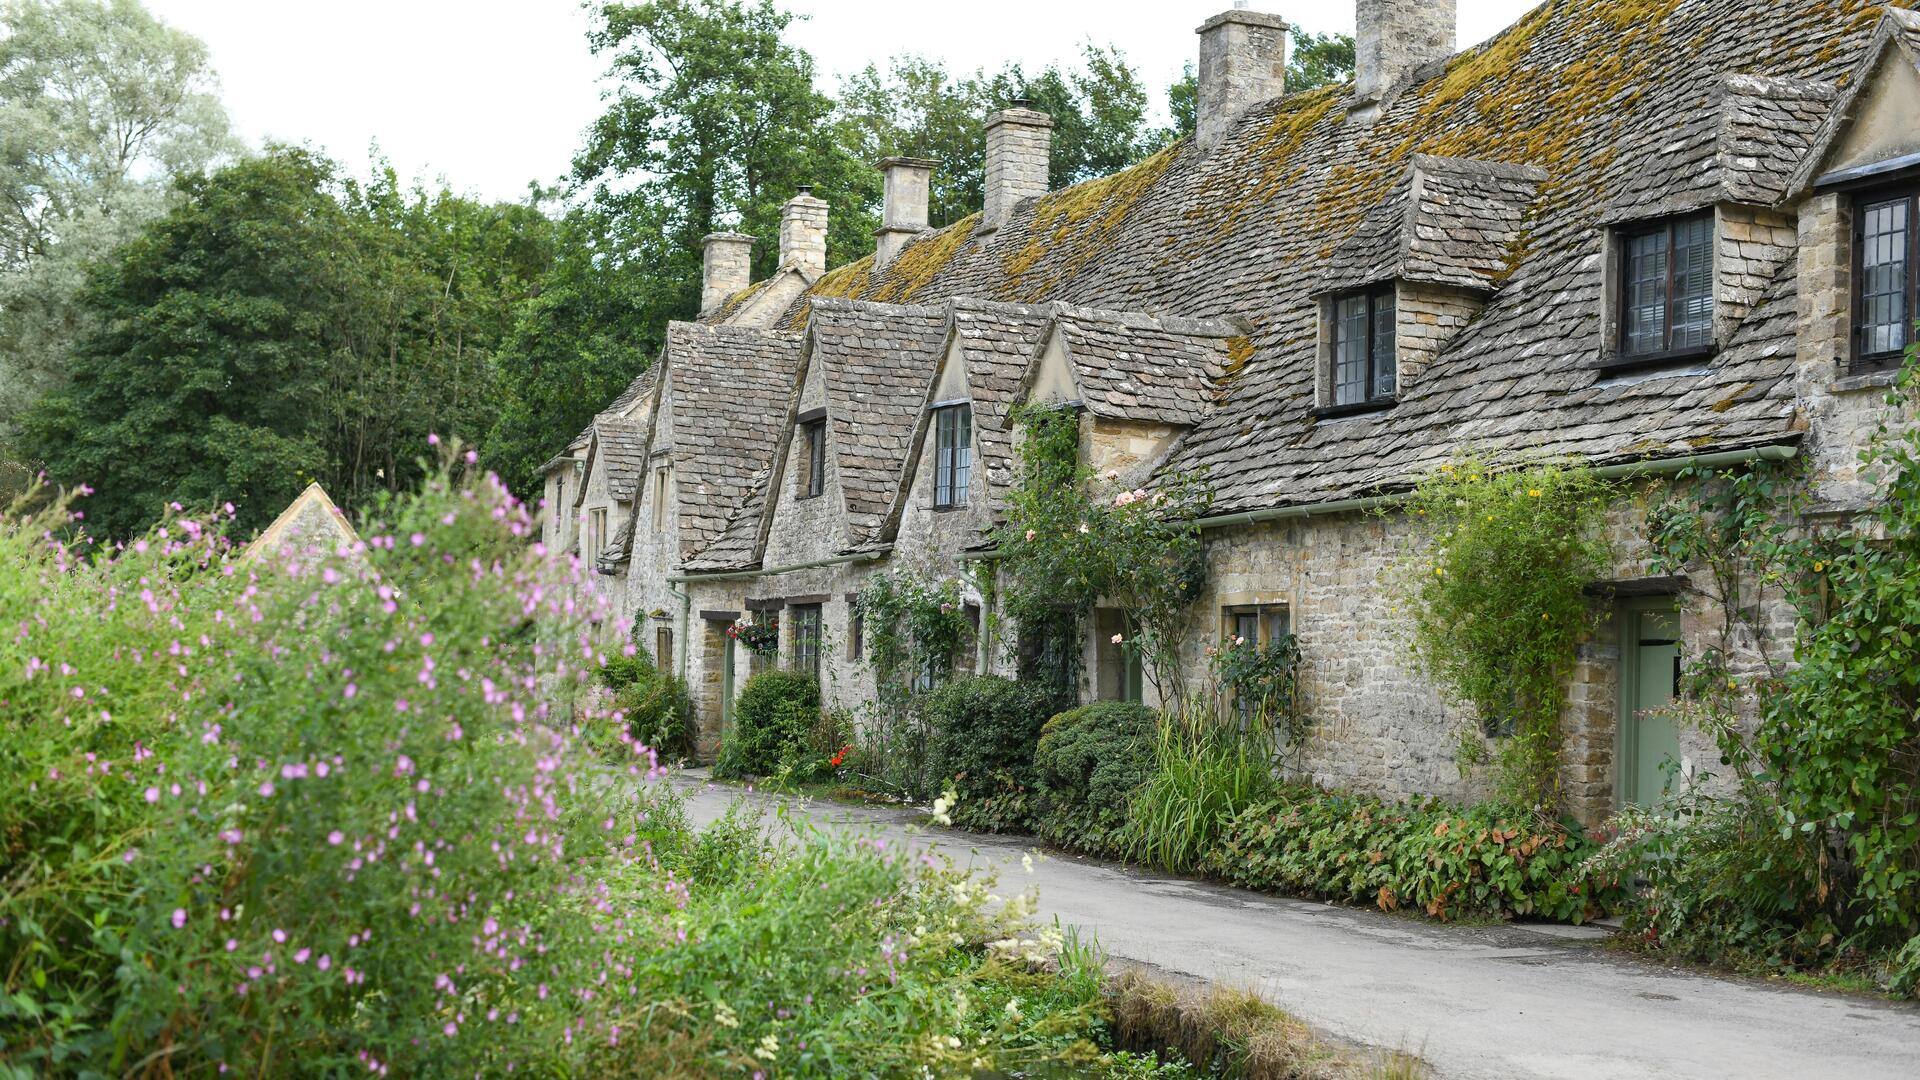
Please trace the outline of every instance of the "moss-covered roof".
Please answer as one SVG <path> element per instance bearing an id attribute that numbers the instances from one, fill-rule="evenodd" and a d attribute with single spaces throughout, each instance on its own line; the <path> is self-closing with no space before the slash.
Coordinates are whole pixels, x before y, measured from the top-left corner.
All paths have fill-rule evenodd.
<path id="1" fill-rule="evenodd" d="M 1790 380 L 1793 295 L 1791 261 L 1774 269 L 1774 284 L 1708 371 L 1646 379 L 1611 378 L 1588 363 L 1601 355 L 1601 226 L 1618 194 L 1641 185 L 1676 130 L 1699 131 L 1717 154 L 1772 122 L 1800 124 L 1828 90 L 1808 84 L 1844 85 L 1887 4 L 1860 0 L 1548 0 L 1489 43 L 1424 69 L 1370 126 L 1349 119 L 1350 85 L 1325 88 L 1256 105 L 1210 154 L 1185 141 L 1126 172 L 1022 203 L 1007 223 L 986 238 L 974 236 L 975 218 L 917 239 L 881 273 L 864 260 L 825 274 L 810 294 L 922 305 L 959 297 L 1248 320 L 1247 345 L 1229 361 L 1222 402 L 1185 438 L 1169 467 L 1207 469 L 1227 510 L 1324 499 L 1404 482 L 1466 446 L 1607 460 L 1782 441 L 1794 437 Z M 1329 259 L 1406 178 L 1417 155 L 1524 166 L 1546 174 L 1509 236 L 1488 306 L 1385 412 L 1328 422 L 1315 417 L 1316 308 L 1309 291 Z M 1752 176 L 1721 178 L 1732 195 L 1753 198 Z M 808 298 L 788 310 L 786 326 L 805 322 Z"/>

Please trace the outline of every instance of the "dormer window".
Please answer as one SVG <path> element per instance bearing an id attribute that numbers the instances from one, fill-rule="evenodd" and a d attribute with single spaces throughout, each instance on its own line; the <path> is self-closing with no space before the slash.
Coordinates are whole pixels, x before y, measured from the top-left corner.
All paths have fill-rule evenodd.
<path id="1" fill-rule="evenodd" d="M 1861 195 L 1856 201 L 1857 302 L 1853 368 L 1859 372 L 1899 368 L 1907 348 L 1914 340 L 1914 316 L 1919 309 L 1914 268 L 1920 261 L 1920 228 L 1916 228 L 1916 191 L 1908 190 Z"/>
<path id="2" fill-rule="evenodd" d="M 971 404 L 961 403 L 938 407 L 933 410 L 933 421 L 935 432 L 935 509 L 953 509 L 966 505 L 971 472 Z"/>
<path id="3" fill-rule="evenodd" d="M 1392 401 L 1396 390 L 1396 355 L 1395 344 L 1396 310 L 1394 286 L 1390 284 L 1336 295 L 1332 300 L 1332 406 L 1359 406 Z"/>
<path id="4" fill-rule="evenodd" d="M 1619 243 L 1620 307 L 1617 354 L 1622 360 L 1650 360 L 1710 352 L 1714 343 L 1714 217 L 1710 211 L 1621 230 Z"/>

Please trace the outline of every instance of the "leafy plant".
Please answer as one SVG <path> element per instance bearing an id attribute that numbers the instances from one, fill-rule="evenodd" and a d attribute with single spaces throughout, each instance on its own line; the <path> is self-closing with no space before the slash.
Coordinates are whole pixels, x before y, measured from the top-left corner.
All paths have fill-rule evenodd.
<path id="1" fill-rule="evenodd" d="M 734 707 L 733 724 L 722 742 L 713 774 L 720 777 L 772 776 L 790 762 L 814 763 L 830 751 L 815 745 L 822 715 L 820 686 L 810 675 L 774 668 L 751 677 L 744 686 Z"/>
<path id="2" fill-rule="evenodd" d="M 1028 406 L 1014 417 L 1023 429 L 1016 480 L 1008 495 L 1005 523 L 994 533 L 1004 585 L 1002 604 L 1022 641 L 1021 676 L 1067 686 L 1078 684 L 1080 632 L 1097 599 L 1115 605 L 1134 629 L 1124 644 L 1141 657 L 1163 701 L 1184 695 L 1185 677 L 1179 650 L 1205 579 L 1204 542 L 1195 523 L 1212 503 L 1211 488 L 1195 476 L 1181 475 L 1162 480 L 1152 490 L 1118 488 L 1118 473 L 1096 478 L 1079 459 L 1079 415 L 1071 410 Z"/>
<path id="3" fill-rule="evenodd" d="M 1034 748 L 1044 724 L 1066 701 L 1054 688 L 985 675 L 957 679 L 934 690 L 926 701 L 926 715 L 932 735 L 932 755 L 935 775 L 949 782 L 960 798 L 954 816 L 963 825 L 999 831 L 1029 827 L 1032 810 Z"/>
<path id="4" fill-rule="evenodd" d="M 693 705 L 684 680 L 670 673 L 656 673 L 629 684 L 615 696 L 613 707 L 617 718 L 625 723 L 632 742 L 653 751 L 657 760 L 666 761 L 684 759 L 692 754 L 697 736 Z"/>
<path id="5" fill-rule="evenodd" d="M 1609 489 L 1587 469 L 1544 464 L 1506 470 L 1471 460 L 1445 466 L 1414 489 L 1406 508 L 1428 531 L 1430 546 L 1409 560 L 1400 589 L 1411 614 L 1414 655 L 1446 693 L 1475 707 L 1482 730 L 1462 733 L 1468 761 L 1484 737 L 1498 741 L 1502 797 L 1553 821 L 1560 812 L 1560 721 L 1578 640 L 1595 626 L 1598 614 L 1585 590 L 1605 572 L 1610 556 L 1601 527 Z"/>
<path id="6" fill-rule="evenodd" d="M 1123 702 L 1097 702 L 1058 714 L 1044 724 L 1034 754 L 1036 801 L 1033 828 L 1043 839 L 1067 848 L 1099 854 L 1119 853 L 1133 796 L 1153 773 L 1159 726 L 1158 713 L 1141 705 Z"/>
<path id="7" fill-rule="evenodd" d="M 864 582 L 854 602 L 862 617 L 863 657 L 873 672 L 882 703 L 895 703 L 912 694 L 917 686 L 945 677 L 974 630 L 965 610 L 959 582 L 951 580 L 933 583 L 908 570 L 874 574 Z"/>
<path id="8" fill-rule="evenodd" d="M 764 659 L 777 657 L 780 643 L 780 620 L 776 614 L 762 613 L 754 617 L 744 617 L 726 628 L 726 634 L 754 654 Z"/>
<path id="9" fill-rule="evenodd" d="M 1277 728 L 1287 749 L 1298 749 L 1308 733 L 1308 723 L 1297 702 L 1297 674 L 1300 652 L 1296 639 L 1288 633 L 1264 644 L 1237 637 L 1207 649 L 1209 664 L 1217 686 L 1232 697 L 1236 707 L 1253 724 Z"/>

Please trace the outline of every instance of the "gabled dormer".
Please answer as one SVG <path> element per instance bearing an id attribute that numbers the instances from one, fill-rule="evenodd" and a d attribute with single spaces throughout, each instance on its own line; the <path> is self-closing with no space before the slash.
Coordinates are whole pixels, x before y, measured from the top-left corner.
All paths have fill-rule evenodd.
<path id="1" fill-rule="evenodd" d="M 1321 417 L 1387 409 L 1484 306 L 1509 272 L 1530 205 L 1547 174 L 1534 168 L 1494 162 L 1416 155 L 1399 185 L 1330 256 L 1311 291 L 1320 308 L 1316 400 Z"/>
<path id="2" fill-rule="evenodd" d="M 1790 187 L 1798 202 L 1803 373 L 1809 389 L 1869 389 L 1885 384 L 1914 340 L 1914 321 L 1920 312 L 1920 140 L 1920 13 L 1888 9 L 1837 99 L 1819 127 Z"/>
<path id="3" fill-rule="evenodd" d="M 1141 481 L 1180 436 L 1200 422 L 1214 405 L 1220 381 L 1231 364 L 1236 349 L 1249 349 L 1244 327 L 1230 322 L 1065 307 L 1056 309 L 1033 352 L 1013 404 L 1073 408 L 1081 413 L 1081 458 L 1100 475 L 1115 473 L 1125 482 Z"/>
<path id="4" fill-rule="evenodd" d="M 1835 96 L 1830 84 L 1732 74 L 1715 83 L 1706 101 L 1638 152 L 1637 164 L 1603 209 L 1599 352 L 1593 364 L 1604 370 L 1704 364 L 1726 345 L 1793 253 L 1797 244 L 1795 216 L 1782 206 L 1793 176 Z"/>

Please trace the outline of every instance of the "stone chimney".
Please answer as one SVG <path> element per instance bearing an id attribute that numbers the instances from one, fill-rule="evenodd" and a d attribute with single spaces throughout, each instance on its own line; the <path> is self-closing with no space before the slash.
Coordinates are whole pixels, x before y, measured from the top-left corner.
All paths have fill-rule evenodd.
<path id="1" fill-rule="evenodd" d="M 708 235 L 704 239 L 701 309 L 703 313 L 713 310 L 730 297 L 747 288 L 751 283 L 751 252 L 755 239 L 750 235 L 722 232 Z"/>
<path id="2" fill-rule="evenodd" d="M 825 273 L 827 261 L 828 204 L 812 195 L 810 186 L 801 186 L 795 196 L 783 206 L 780 230 L 780 266 L 798 268 L 813 278 Z"/>
<path id="3" fill-rule="evenodd" d="M 983 219 L 979 231 L 985 233 L 995 231 L 1008 220 L 1015 204 L 1024 199 L 1044 194 L 1048 190 L 1051 140 L 1054 121 L 1047 114 L 1033 110 L 1026 99 L 1016 99 L 1009 108 L 996 113 L 988 119 L 986 126 L 985 197 Z"/>
<path id="4" fill-rule="evenodd" d="M 880 162 L 879 168 L 883 175 L 883 207 L 881 227 L 875 231 L 876 241 L 874 270 L 881 270 L 890 264 L 911 239 L 929 227 L 930 176 L 936 163 L 930 160 L 904 157 L 889 157 Z"/>
<path id="5" fill-rule="evenodd" d="M 1453 55 L 1456 47 L 1456 0 L 1358 0 L 1357 10 L 1355 103 L 1352 110 L 1354 117 L 1368 122 L 1376 118 L 1408 75 L 1425 63 Z"/>
<path id="6" fill-rule="evenodd" d="M 1210 18 L 1195 31 L 1200 37 L 1196 111 L 1196 142 L 1202 150 L 1211 149 L 1228 133 L 1235 119 L 1251 105 L 1283 95 L 1287 62 L 1288 26 L 1279 16 L 1246 10 L 1242 0 L 1232 9 Z"/>

